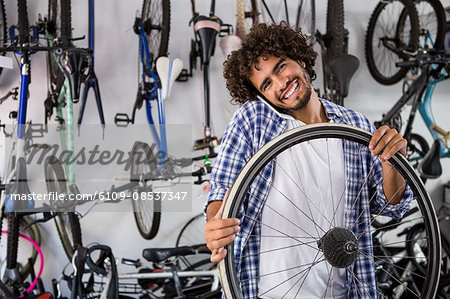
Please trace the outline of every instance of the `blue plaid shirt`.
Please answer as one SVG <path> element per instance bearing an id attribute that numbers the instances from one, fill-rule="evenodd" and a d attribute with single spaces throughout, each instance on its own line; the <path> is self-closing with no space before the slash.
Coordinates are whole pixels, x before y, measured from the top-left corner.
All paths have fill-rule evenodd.
<path id="1" fill-rule="evenodd" d="M 260 99 L 247 102 L 237 110 L 229 124 L 223 137 L 220 152 L 217 157 L 210 177 L 211 189 L 205 207 L 212 201 L 222 200 L 227 189 L 229 189 L 246 163 L 262 146 L 285 131 L 287 126 L 286 120 L 281 117 L 273 108 Z M 365 158 L 361 159 L 360 146 L 353 142 L 343 140 L 343 146 L 346 174 L 348 181 L 346 188 L 345 226 L 353 231 L 357 236 L 363 233 L 358 245 L 360 250 L 364 251 L 366 256 L 372 256 L 372 237 L 369 229 L 371 213 L 376 213 L 382 210 L 384 215 L 400 218 L 410 207 L 412 197 L 411 190 L 407 188 L 401 202 L 396 205 L 388 205 L 382 187 L 382 170 L 380 160 L 372 156 L 369 150 L 365 151 Z M 261 226 L 259 221 L 253 221 L 249 219 L 261 219 L 262 209 L 269 192 L 274 165 L 272 160 L 262 171 L 264 177 L 258 176 L 251 185 L 247 209 L 240 214 L 241 223 L 240 232 L 234 240 L 234 253 L 237 272 L 242 282 L 241 287 L 244 298 L 255 299 L 258 293 L 258 275 L 260 238 L 251 236 L 260 236 Z M 347 273 L 348 298 L 376 298 L 374 264 L 372 260 L 365 258 L 360 254 L 350 269 L 355 275 L 357 280 Z M 355 126 L 373 133 L 375 129 L 368 119 L 360 113 L 334 104 L 324 99 L 320 99 L 325 111 L 327 118 L 337 123 L 342 123 Z M 361 190 L 361 179 L 367 175 L 373 164 L 375 164 L 368 181 Z M 362 192 L 360 201 L 358 205 L 351 204 L 351 198 L 357 198 L 359 192 Z M 376 191 L 376 200 L 368 201 Z M 354 283 L 359 280 L 364 283 Z M 247 217 L 243 217 L 245 212 Z M 357 220 L 358 224 L 354 225 Z"/>

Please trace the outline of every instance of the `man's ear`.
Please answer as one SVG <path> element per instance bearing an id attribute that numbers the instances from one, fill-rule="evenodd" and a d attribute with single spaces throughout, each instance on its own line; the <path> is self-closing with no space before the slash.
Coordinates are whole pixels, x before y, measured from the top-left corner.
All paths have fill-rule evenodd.
<path id="1" fill-rule="evenodd" d="M 304 69 L 306 66 L 305 62 L 301 61 L 299 63 Z"/>

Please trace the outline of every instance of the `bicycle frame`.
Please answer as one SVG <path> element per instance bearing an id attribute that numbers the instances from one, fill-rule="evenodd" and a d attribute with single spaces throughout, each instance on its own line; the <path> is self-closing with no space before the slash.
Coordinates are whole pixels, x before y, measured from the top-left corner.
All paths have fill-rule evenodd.
<path id="1" fill-rule="evenodd" d="M 105 128 L 105 121 L 103 111 L 102 104 L 99 87 L 98 80 L 94 70 L 94 54 L 95 32 L 95 18 L 94 11 L 95 7 L 94 0 L 89 0 L 89 48 L 92 52 L 91 57 L 91 64 L 86 78 L 85 79 L 85 84 L 82 95 L 81 100 L 81 106 L 79 111 L 79 115 L 77 124 L 79 129 L 82 122 L 86 105 L 86 102 L 89 89 L 93 89 L 95 97 L 96 103 L 101 125 L 102 125 L 103 129 Z"/>
<path id="2" fill-rule="evenodd" d="M 439 140 L 441 144 L 440 151 L 440 157 L 450 157 L 450 148 L 447 147 L 443 139 L 445 135 L 433 129 L 436 124 L 432 117 L 431 104 L 432 95 L 434 91 L 436 84 L 444 80 L 448 79 L 448 74 L 444 74 L 446 70 L 442 69 L 438 78 L 431 80 L 429 79 L 430 75 L 427 71 L 423 71 L 416 80 L 414 80 L 407 90 L 397 102 L 383 117 L 381 121 L 376 123 L 390 123 L 394 119 L 401 109 L 405 106 L 412 100 L 412 105 L 409 117 L 403 134 L 407 140 L 411 133 L 413 124 L 417 110 L 418 110 L 423 120 L 434 140 Z"/>

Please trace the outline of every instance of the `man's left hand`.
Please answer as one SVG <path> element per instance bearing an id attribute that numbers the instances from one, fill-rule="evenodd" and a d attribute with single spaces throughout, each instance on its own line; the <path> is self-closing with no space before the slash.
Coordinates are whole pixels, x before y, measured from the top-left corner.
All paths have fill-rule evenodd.
<path id="1" fill-rule="evenodd" d="M 375 131 L 369 143 L 369 148 L 373 155 L 379 155 L 382 162 L 385 162 L 393 156 L 396 152 L 400 152 L 401 154 L 406 155 L 407 142 L 405 138 L 399 133 L 398 133 L 396 129 L 392 129 L 386 125 L 383 125 Z"/>

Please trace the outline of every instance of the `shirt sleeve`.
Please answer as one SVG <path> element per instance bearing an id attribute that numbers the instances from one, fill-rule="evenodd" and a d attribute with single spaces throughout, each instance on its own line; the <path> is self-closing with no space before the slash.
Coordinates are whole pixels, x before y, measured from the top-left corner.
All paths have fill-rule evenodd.
<path id="1" fill-rule="evenodd" d="M 393 205 L 389 204 L 388 200 L 385 195 L 383 187 L 383 172 L 382 168 L 381 163 L 378 157 L 373 157 L 375 165 L 374 173 L 375 173 L 374 177 L 371 184 L 375 188 L 376 192 L 375 200 L 371 202 L 371 214 L 378 214 L 395 218 L 400 218 L 411 208 L 411 204 L 413 197 L 412 189 L 406 184 L 404 193 L 402 198 L 400 202 Z"/>
<path id="2" fill-rule="evenodd" d="M 252 149 L 251 142 L 249 136 L 249 130 L 243 130 L 243 126 L 247 127 L 245 122 L 239 114 L 236 114 L 230 122 L 223 136 L 220 151 L 214 163 L 214 166 L 210 178 L 210 192 L 204 207 L 204 213 L 206 213 L 207 206 L 213 201 L 223 200 L 226 191 L 231 188 L 232 185 L 238 175 L 247 162 L 251 157 Z"/>

